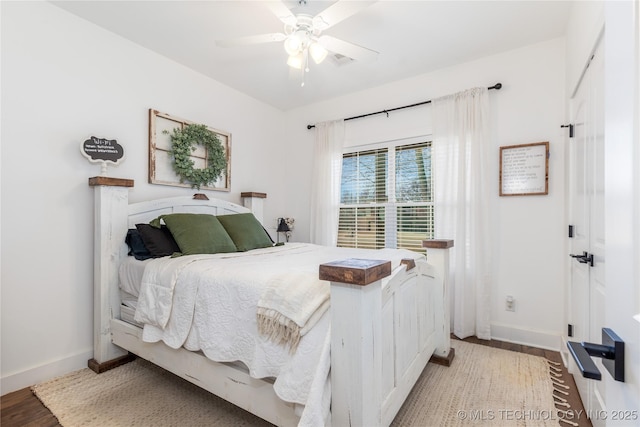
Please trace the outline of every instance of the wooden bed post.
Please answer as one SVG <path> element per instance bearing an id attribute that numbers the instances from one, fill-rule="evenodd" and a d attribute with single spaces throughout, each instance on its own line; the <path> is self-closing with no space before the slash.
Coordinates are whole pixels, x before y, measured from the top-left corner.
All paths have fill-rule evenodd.
<path id="1" fill-rule="evenodd" d="M 450 366 L 455 354 L 450 344 L 450 315 L 449 304 L 450 268 L 450 250 L 454 245 L 454 241 L 446 239 L 434 239 L 432 240 L 423 240 L 422 245 L 427 251 L 427 262 L 434 267 L 436 275 L 442 279 L 442 296 L 443 303 L 437 306 L 438 310 L 442 309 L 442 312 L 436 315 L 444 318 L 442 334 L 441 338 L 435 352 L 430 361 L 441 365 Z"/>
<path id="2" fill-rule="evenodd" d="M 371 355 L 382 355 L 382 318 L 379 311 L 371 310 L 371 307 L 381 307 L 381 280 L 391 274 L 391 261 L 349 259 L 320 265 L 319 278 L 331 282 L 331 314 L 332 322 L 331 335 L 332 425 L 377 426 L 382 425 L 382 362 L 381 357 Z"/>
<path id="3" fill-rule="evenodd" d="M 89 186 L 94 187 L 94 357 L 88 361 L 88 366 L 97 373 L 103 372 L 127 362 L 132 359 L 126 351 L 112 344 L 111 337 L 110 322 L 112 318 L 120 318 L 120 297 L 118 293 L 114 293 L 110 290 L 117 288 L 118 276 L 118 265 L 121 259 L 127 255 L 124 240 L 127 232 L 128 196 L 129 188 L 134 186 L 134 180 L 98 176 L 89 178 Z"/>
<path id="4" fill-rule="evenodd" d="M 267 196 L 267 193 L 253 192 L 242 192 L 241 195 L 243 203 L 243 206 L 251 210 L 254 215 L 259 222 L 264 225 L 264 200 Z"/>

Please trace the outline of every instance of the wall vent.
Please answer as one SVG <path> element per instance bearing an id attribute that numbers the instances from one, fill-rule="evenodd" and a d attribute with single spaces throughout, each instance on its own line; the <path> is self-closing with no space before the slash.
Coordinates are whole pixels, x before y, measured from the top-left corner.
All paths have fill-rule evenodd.
<path id="1" fill-rule="evenodd" d="M 354 59 L 344 55 L 337 53 L 335 53 L 330 56 L 331 59 L 336 65 L 341 66 L 348 64 L 354 61 Z"/>

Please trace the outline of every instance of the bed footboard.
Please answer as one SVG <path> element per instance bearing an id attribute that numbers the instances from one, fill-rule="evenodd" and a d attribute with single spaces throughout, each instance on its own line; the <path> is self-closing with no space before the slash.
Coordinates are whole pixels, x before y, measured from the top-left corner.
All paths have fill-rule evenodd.
<path id="1" fill-rule="evenodd" d="M 452 245 L 428 250 L 438 265 L 430 264 L 420 272 L 410 261 L 405 264 L 406 269 L 397 269 L 384 287 L 381 280 L 391 274 L 391 263 L 387 261 L 352 259 L 320 265 L 320 279 L 331 281 L 331 374 L 332 396 L 331 413 L 333 425 L 374 426 L 389 426 L 433 354 L 443 358 L 449 357 L 449 322 L 445 320 L 448 309 L 448 281 L 444 272 L 448 270 L 448 249 Z"/>

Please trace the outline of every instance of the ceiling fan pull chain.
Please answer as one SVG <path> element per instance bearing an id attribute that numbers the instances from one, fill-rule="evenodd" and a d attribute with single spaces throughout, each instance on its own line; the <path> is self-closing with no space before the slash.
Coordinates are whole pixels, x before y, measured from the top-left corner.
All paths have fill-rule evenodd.
<path id="1" fill-rule="evenodd" d="M 302 77 L 301 87 L 305 87 L 305 74 L 309 72 L 308 61 L 308 49 L 305 49 L 302 54 L 303 56 L 303 67 L 301 67 L 301 71 Z"/>

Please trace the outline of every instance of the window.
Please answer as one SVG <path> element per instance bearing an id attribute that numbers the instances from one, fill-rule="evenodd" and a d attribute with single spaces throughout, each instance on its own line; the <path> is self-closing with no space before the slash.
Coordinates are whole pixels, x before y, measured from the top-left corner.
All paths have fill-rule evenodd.
<path id="1" fill-rule="evenodd" d="M 433 210 L 431 176 L 431 141 L 425 141 L 406 145 L 390 144 L 379 148 L 343 154 L 341 193 L 341 202 L 338 235 L 338 246 L 347 247 L 374 248 L 393 247 L 422 251 L 421 240 L 433 237 Z"/>

